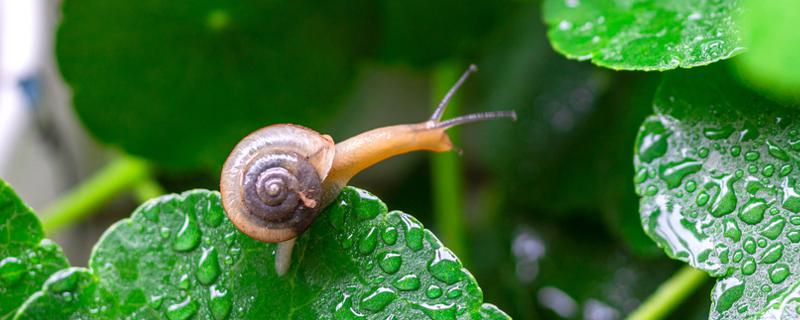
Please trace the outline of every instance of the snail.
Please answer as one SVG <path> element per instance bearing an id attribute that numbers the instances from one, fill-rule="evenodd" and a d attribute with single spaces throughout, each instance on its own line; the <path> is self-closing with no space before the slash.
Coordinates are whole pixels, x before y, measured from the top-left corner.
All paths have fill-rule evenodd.
<path id="1" fill-rule="evenodd" d="M 389 126 L 367 131 L 335 145 L 331 137 L 301 126 L 292 124 L 275 124 L 260 129 L 248 135 L 236 145 L 224 164 L 221 176 L 220 187 L 223 208 L 230 219 L 239 230 L 255 240 L 278 244 L 275 257 L 275 269 L 278 275 L 284 275 L 290 266 L 292 248 L 296 238 L 309 227 L 321 211 L 335 199 L 351 178 L 359 172 L 385 159 L 401 154 L 419 150 L 442 152 L 452 150 L 452 144 L 445 130 L 459 124 L 498 118 L 517 119 L 514 111 L 485 112 L 466 115 L 447 120 L 441 120 L 445 108 L 450 99 L 471 73 L 478 69 L 471 64 L 442 100 L 429 120 L 420 123 Z"/>

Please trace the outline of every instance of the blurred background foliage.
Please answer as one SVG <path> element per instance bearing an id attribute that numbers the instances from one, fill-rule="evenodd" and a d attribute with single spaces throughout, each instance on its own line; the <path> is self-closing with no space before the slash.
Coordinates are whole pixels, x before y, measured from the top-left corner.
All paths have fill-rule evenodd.
<path id="1" fill-rule="evenodd" d="M 120 152 L 145 158 L 156 166 L 158 180 L 169 193 L 198 188 L 217 189 L 219 168 L 236 142 L 253 130 L 274 123 L 296 123 L 333 135 L 335 142 L 375 127 L 426 120 L 431 110 L 437 69 L 444 65 L 464 68 L 474 62 L 481 68 L 459 93 L 459 113 L 515 109 L 520 119 L 514 124 L 500 121 L 459 127 L 461 155 L 454 160 L 461 173 L 461 216 L 437 218 L 431 180 L 438 179 L 425 152 L 394 158 L 362 173 L 351 184 L 371 190 L 393 208 L 413 214 L 434 231 L 455 228 L 463 230 L 464 238 L 442 240 L 457 251 L 481 284 L 486 298 L 516 319 L 618 319 L 624 317 L 682 265 L 666 257 L 642 231 L 633 186 L 632 149 L 640 123 L 651 111 L 651 101 L 660 74 L 636 72 L 611 72 L 586 63 L 570 61 L 555 53 L 548 42 L 538 1 L 315 1 L 195 1 L 188 3 L 149 0 L 127 3 L 99 0 L 65 0 L 55 42 L 56 57 L 62 76 L 72 90 L 75 112 L 92 137 Z M 703 289 L 672 315 L 677 319 L 707 319 L 709 300 Z M 106 225 L 132 212 L 134 202 L 100 210 L 109 213 L 91 218 L 87 224 Z M 99 233 L 91 237 L 84 236 L 79 249 L 65 249 L 80 266 Z"/>

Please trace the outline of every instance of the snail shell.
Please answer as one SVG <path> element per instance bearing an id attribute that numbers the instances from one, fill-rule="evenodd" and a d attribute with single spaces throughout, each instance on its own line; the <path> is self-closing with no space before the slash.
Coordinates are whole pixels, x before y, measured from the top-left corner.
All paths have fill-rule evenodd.
<path id="1" fill-rule="evenodd" d="M 334 143 L 331 137 L 301 126 L 286 124 L 267 126 L 254 132 L 238 143 L 224 164 L 220 185 L 223 206 L 230 219 L 238 229 L 254 239 L 266 242 L 280 242 L 292 239 L 307 229 L 321 211 L 323 191 L 321 185 L 331 168 L 335 153 Z"/>

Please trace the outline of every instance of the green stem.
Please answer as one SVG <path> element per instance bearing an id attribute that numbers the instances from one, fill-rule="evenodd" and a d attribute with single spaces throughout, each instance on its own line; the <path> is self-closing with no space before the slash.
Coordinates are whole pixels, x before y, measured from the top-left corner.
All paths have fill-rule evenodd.
<path id="1" fill-rule="evenodd" d="M 94 213 L 97 209 L 120 193 L 130 189 L 139 183 L 150 177 L 150 167 L 145 161 L 128 157 L 123 157 L 114 161 L 102 169 L 88 180 L 82 183 L 44 211 L 42 222 L 45 233 L 51 235 L 61 229 Z"/>
<path id="2" fill-rule="evenodd" d="M 151 177 L 148 177 L 142 181 L 135 186 L 134 187 L 133 192 L 135 197 L 139 203 L 143 203 L 153 198 L 166 194 L 166 192 L 160 184 L 156 180 Z"/>
<path id="3" fill-rule="evenodd" d="M 444 243 L 463 261 L 467 261 L 464 234 L 465 225 L 464 220 L 462 180 L 462 165 L 460 157 L 456 151 L 432 155 L 431 169 L 432 173 L 432 191 L 434 210 L 434 222 Z M 435 107 L 457 80 L 464 68 L 456 63 L 442 63 L 433 69 L 432 89 L 433 105 Z M 455 96 L 450 102 L 442 119 L 447 119 L 459 114 L 459 100 Z M 459 136 L 457 128 L 451 128 L 447 132 L 454 144 L 458 146 Z"/>
<path id="4" fill-rule="evenodd" d="M 656 292 L 652 295 L 631 314 L 626 319 L 633 320 L 646 320 L 663 319 L 681 303 L 685 299 L 706 282 L 709 278 L 706 272 L 695 269 L 689 266 L 685 266 L 659 287 Z"/>

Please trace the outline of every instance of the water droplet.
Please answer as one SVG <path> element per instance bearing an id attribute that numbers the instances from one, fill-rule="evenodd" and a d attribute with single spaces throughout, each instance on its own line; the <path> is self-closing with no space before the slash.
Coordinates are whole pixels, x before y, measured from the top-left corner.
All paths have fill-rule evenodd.
<path id="1" fill-rule="evenodd" d="M 203 216 L 207 224 L 212 227 L 217 227 L 221 224 L 224 219 L 225 215 L 218 196 L 213 196 L 208 202 L 204 202 L 204 211 L 197 211 L 200 212 L 206 212 Z"/>
<path id="2" fill-rule="evenodd" d="M 747 253 L 754 254 L 756 250 L 757 246 L 754 239 L 752 237 L 748 237 L 744 240 L 743 247 L 743 248 Z"/>
<path id="3" fill-rule="evenodd" d="M 731 154 L 731 156 L 736 157 L 740 155 L 741 153 L 741 147 L 737 146 L 732 146 L 730 150 Z"/>
<path id="4" fill-rule="evenodd" d="M 696 204 L 699 206 L 703 206 L 707 204 L 710 198 L 709 194 L 704 191 L 701 191 L 698 195 L 696 199 Z"/>
<path id="5" fill-rule="evenodd" d="M 756 270 L 757 269 L 757 265 L 755 259 L 752 257 L 746 257 L 742 263 L 742 273 L 745 275 L 749 275 L 753 274 Z"/>
<path id="6" fill-rule="evenodd" d="M 411 306 L 421 311 L 432 320 L 443 320 L 456 319 L 456 314 L 457 308 L 455 304 L 432 304 L 421 303 L 419 304 L 412 304 Z"/>
<path id="7" fill-rule="evenodd" d="M 363 254 L 367 254 L 372 253 L 375 249 L 378 243 L 378 232 L 376 227 L 372 227 L 365 236 L 360 239 L 358 245 L 358 249 L 359 253 Z"/>
<path id="8" fill-rule="evenodd" d="M 788 175 L 792 172 L 793 168 L 791 165 L 787 164 L 785 165 L 784 165 L 780 168 L 779 175 L 782 177 L 784 177 Z"/>
<path id="9" fill-rule="evenodd" d="M 191 299 L 191 297 L 186 297 L 183 301 L 170 305 L 167 310 L 166 313 L 167 318 L 171 320 L 186 320 L 191 318 L 198 312 L 199 306 L 197 302 Z"/>
<path id="10" fill-rule="evenodd" d="M 634 178 L 634 183 L 639 184 L 645 182 L 648 178 L 647 168 L 641 167 L 643 168 L 638 169 Z"/>
<path id="11" fill-rule="evenodd" d="M 645 195 L 649 196 L 653 196 L 657 194 L 658 193 L 658 189 L 657 187 L 653 185 L 650 185 L 646 187 L 645 191 Z"/>
<path id="12" fill-rule="evenodd" d="M 780 217 L 774 217 L 762 229 L 760 233 L 765 237 L 774 240 L 781 234 L 785 226 L 786 222 L 784 218 Z"/>
<path id="13" fill-rule="evenodd" d="M 398 232 L 396 228 L 391 226 L 387 226 L 383 231 L 382 234 L 382 238 L 384 242 L 388 245 L 393 245 L 397 242 Z"/>
<path id="14" fill-rule="evenodd" d="M 754 174 L 758 172 L 758 168 L 755 164 L 751 164 L 747 166 L 747 169 L 750 174 Z"/>
<path id="15" fill-rule="evenodd" d="M 735 219 L 730 218 L 726 218 L 723 223 L 724 225 L 724 236 L 725 236 L 730 239 L 735 241 L 739 241 L 741 237 L 741 231 L 738 226 Z"/>
<path id="16" fill-rule="evenodd" d="M 712 216 L 717 217 L 721 217 L 735 211 L 737 204 L 737 200 L 733 186 L 734 181 L 732 176 L 725 176 L 720 182 L 718 186 L 719 191 L 714 200 L 709 210 Z"/>
<path id="17" fill-rule="evenodd" d="M 354 310 L 352 306 L 352 298 L 351 294 L 346 292 L 342 292 L 342 300 L 335 306 L 334 311 L 334 319 L 365 319 L 364 315 L 361 314 Z"/>
<path id="18" fill-rule="evenodd" d="M 788 265 L 784 264 L 777 264 L 769 269 L 769 276 L 772 283 L 777 284 L 782 282 L 790 275 L 790 271 Z"/>
<path id="19" fill-rule="evenodd" d="M 227 290 L 216 285 L 212 285 L 209 290 L 210 290 L 210 301 L 209 305 L 211 312 L 215 319 L 220 320 L 227 318 L 232 308 L 231 296 Z"/>
<path id="20" fill-rule="evenodd" d="M 704 147 L 701 147 L 698 151 L 698 156 L 701 158 L 705 159 L 709 154 L 709 149 Z"/>
<path id="21" fill-rule="evenodd" d="M 769 164 L 770 165 L 767 165 L 763 168 L 762 173 L 765 177 L 770 177 L 774 174 L 775 168 L 773 165 Z"/>
<path id="22" fill-rule="evenodd" d="M 26 265 L 19 259 L 15 257 L 5 257 L 0 263 L 0 279 L 4 286 L 10 287 L 20 282 L 23 277 L 27 271 Z"/>
<path id="23" fill-rule="evenodd" d="M 394 281 L 393 286 L 399 290 L 404 291 L 411 291 L 418 290 L 421 284 L 418 276 L 413 274 L 409 274 L 402 277 Z"/>
<path id="24" fill-rule="evenodd" d="M 59 271 L 53 274 L 47 281 L 46 285 L 52 293 L 61 293 L 70 292 L 76 290 L 80 279 L 80 269 L 72 268 L 68 268 Z"/>
<path id="25" fill-rule="evenodd" d="M 753 197 L 746 203 L 742 207 L 739 212 L 739 218 L 747 224 L 754 225 L 762 221 L 764 217 L 764 213 L 768 206 L 765 200 L 758 198 Z"/>
<path id="26" fill-rule="evenodd" d="M 178 281 L 178 288 L 181 289 L 186 290 L 190 288 L 191 284 L 190 278 L 189 275 L 185 274 L 182 274 Z"/>
<path id="27" fill-rule="evenodd" d="M 460 289 L 456 288 L 451 288 L 447 293 L 447 298 L 452 299 L 454 299 L 459 297 L 462 295 L 462 291 Z"/>
<path id="28" fill-rule="evenodd" d="M 344 228 L 346 217 L 349 213 L 351 209 L 351 207 L 347 201 L 349 193 L 349 189 L 344 189 L 341 194 L 339 200 L 335 201 L 334 204 L 330 205 L 327 210 L 330 224 L 336 229 L 341 230 Z"/>
<path id="29" fill-rule="evenodd" d="M 745 153 L 745 160 L 748 161 L 754 161 L 759 159 L 760 155 L 758 152 L 754 151 L 749 151 Z"/>
<path id="30" fill-rule="evenodd" d="M 147 201 L 142 207 L 141 211 L 144 216 L 149 220 L 153 222 L 159 222 L 160 209 L 158 205 L 159 201 L 153 200 L 151 201 Z"/>
<path id="31" fill-rule="evenodd" d="M 396 299 L 397 295 L 391 288 L 381 287 L 371 293 L 365 297 L 361 301 L 361 307 L 365 309 L 370 311 L 377 312 L 381 311 L 392 302 Z"/>
<path id="32" fill-rule="evenodd" d="M 762 263 L 770 264 L 776 262 L 782 257 L 782 253 L 784 248 L 783 244 L 779 243 L 774 243 L 766 249 L 761 259 Z"/>
<path id="33" fill-rule="evenodd" d="M 732 307 L 743 295 L 745 288 L 745 284 L 739 279 L 733 277 L 729 277 L 718 281 L 714 288 L 714 292 L 712 294 L 713 298 L 716 302 L 715 308 L 718 313 L 723 313 Z"/>
<path id="34" fill-rule="evenodd" d="M 385 252 L 380 255 L 379 260 L 379 264 L 382 270 L 388 274 L 392 274 L 396 273 L 399 269 L 402 263 L 402 258 L 399 253 L 391 252 Z"/>
<path id="35" fill-rule="evenodd" d="M 685 190 L 690 193 L 694 192 L 695 191 L 697 186 L 696 185 L 695 181 L 691 180 L 688 180 L 685 186 Z"/>
<path id="36" fill-rule="evenodd" d="M 720 128 L 705 128 L 703 131 L 704 136 L 709 139 L 714 140 L 719 140 L 728 138 L 734 131 L 733 127 L 729 125 L 726 125 Z"/>
<path id="37" fill-rule="evenodd" d="M 148 304 L 151 308 L 156 309 L 160 308 L 164 299 L 164 295 L 151 295 Z"/>
<path id="38" fill-rule="evenodd" d="M 354 199 L 354 204 L 356 217 L 360 220 L 370 220 L 387 211 L 386 205 L 375 196 L 365 190 L 359 189 L 355 189 L 358 195 Z"/>
<path id="39" fill-rule="evenodd" d="M 173 239 L 173 248 L 177 251 L 183 252 L 193 250 L 199 244 L 201 237 L 201 232 L 197 223 L 193 213 L 187 212 L 184 216 L 184 221 L 182 226 Z"/>
<path id="40" fill-rule="evenodd" d="M 791 224 L 796 226 L 800 226 L 800 216 L 794 216 L 790 218 L 790 222 Z"/>
<path id="41" fill-rule="evenodd" d="M 199 282 L 204 285 L 209 285 L 216 281 L 221 272 L 218 260 L 218 255 L 216 250 L 214 247 L 204 248 L 196 270 L 196 276 Z"/>
<path id="42" fill-rule="evenodd" d="M 667 184 L 670 189 L 676 188 L 682 184 L 682 180 L 688 175 L 698 172 L 702 167 L 702 162 L 689 158 L 687 158 L 681 161 L 668 163 L 659 167 L 659 173 L 661 177 Z"/>
<path id="43" fill-rule="evenodd" d="M 454 254 L 449 249 L 442 247 L 436 250 L 434 258 L 428 263 L 428 269 L 433 277 L 449 285 L 453 284 L 463 277 L 464 274 L 460 264 Z"/>
<path id="44" fill-rule="evenodd" d="M 796 243 L 800 242 L 800 230 L 792 230 L 787 233 L 787 237 L 792 243 Z"/>
<path id="45" fill-rule="evenodd" d="M 413 250 L 413 251 L 417 251 L 423 248 L 423 229 L 421 225 L 412 217 L 408 215 L 402 213 L 398 213 L 398 215 L 401 220 L 403 224 L 404 229 L 404 233 L 407 247 Z"/>
<path id="46" fill-rule="evenodd" d="M 637 153 L 641 161 L 648 163 L 653 160 L 662 156 L 667 152 L 668 146 L 668 138 L 671 134 L 657 118 L 651 117 L 646 120 L 642 125 L 641 131 L 639 134 L 636 145 Z"/>
<path id="47" fill-rule="evenodd" d="M 431 299 L 435 299 L 440 297 L 443 293 L 443 291 L 440 287 L 435 285 L 432 285 L 427 288 L 426 292 L 426 296 Z"/>
<path id="48" fill-rule="evenodd" d="M 770 140 L 766 141 L 768 148 L 768 153 L 772 156 L 780 160 L 787 161 L 789 160 L 789 157 L 787 153 L 777 145 L 774 141 Z"/>
<path id="49" fill-rule="evenodd" d="M 742 250 L 736 250 L 733 255 L 733 261 L 736 263 L 740 262 L 743 258 L 744 257 L 743 252 Z"/>

